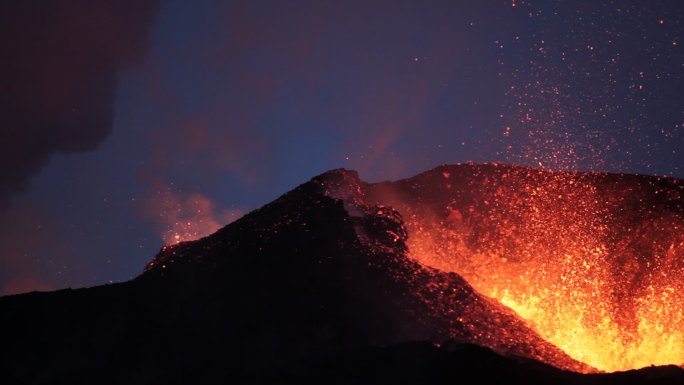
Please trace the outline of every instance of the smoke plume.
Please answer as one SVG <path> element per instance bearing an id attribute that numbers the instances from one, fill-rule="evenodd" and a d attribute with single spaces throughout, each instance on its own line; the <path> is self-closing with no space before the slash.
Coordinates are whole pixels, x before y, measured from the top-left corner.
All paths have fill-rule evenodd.
<path id="1" fill-rule="evenodd" d="M 0 45 L 4 51 L 0 79 L 0 115 L 4 119 L 0 137 L 0 209 L 8 207 L 11 197 L 28 188 L 30 179 L 44 167 L 55 153 L 67 154 L 93 150 L 107 138 L 112 127 L 118 70 L 140 59 L 146 51 L 148 31 L 159 5 L 158 0 L 52 1 L 30 0 L 26 1 L 3 2 L 0 6 Z"/>

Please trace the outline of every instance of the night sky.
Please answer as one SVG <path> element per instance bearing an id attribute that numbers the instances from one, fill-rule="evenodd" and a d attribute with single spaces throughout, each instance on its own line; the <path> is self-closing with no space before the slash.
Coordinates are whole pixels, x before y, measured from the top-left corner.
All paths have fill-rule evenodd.
<path id="1" fill-rule="evenodd" d="M 505 162 L 552 169 L 610 171 L 684 177 L 684 3 L 675 1 L 196 1 L 109 0 L 37 1 L 27 0 L 0 4 L 1 79 L 0 184 L 0 294 L 87 286 L 127 280 L 137 275 L 163 244 L 201 237 L 328 169 L 343 167 L 358 170 L 365 181 L 405 178 L 446 162 Z"/>

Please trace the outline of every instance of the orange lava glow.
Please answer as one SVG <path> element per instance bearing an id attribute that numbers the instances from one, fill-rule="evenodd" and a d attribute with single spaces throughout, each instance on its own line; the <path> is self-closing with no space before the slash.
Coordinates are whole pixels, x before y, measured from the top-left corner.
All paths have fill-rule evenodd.
<path id="1" fill-rule="evenodd" d="M 398 206 L 408 226 L 410 255 L 423 264 L 443 270 L 457 272 L 480 292 L 496 299 L 519 314 L 543 337 L 576 359 L 602 371 L 617 371 L 656 365 L 684 363 L 684 221 L 681 204 L 684 187 L 680 181 L 599 174 L 559 173 L 527 169 L 492 167 L 472 178 L 456 177 L 447 168 L 439 175 L 440 197 L 420 197 L 410 203 L 395 196 L 393 204 Z"/>
<path id="2" fill-rule="evenodd" d="M 242 210 L 218 210 L 213 202 L 203 195 L 196 193 L 183 195 L 176 195 L 168 194 L 165 198 L 159 211 L 158 218 L 164 228 L 161 237 L 166 245 L 173 245 L 178 243 L 197 239 L 211 234 L 223 226 L 242 216 Z"/>

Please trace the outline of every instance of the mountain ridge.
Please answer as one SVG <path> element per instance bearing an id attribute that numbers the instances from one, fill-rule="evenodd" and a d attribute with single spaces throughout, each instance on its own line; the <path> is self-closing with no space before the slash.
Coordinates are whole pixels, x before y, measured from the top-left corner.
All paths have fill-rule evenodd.
<path id="1" fill-rule="evenodd" d="M 500 362 L 489 356 L 480 363 L 485 366 L 495 361 L 511 370 L 520 370 L 515 357 L 539 359 L 567 369 L 592 371 L 541 338 L 510 310 L 478 292 L 459 275 L 424 266 L 407 256 L 409 235 L 400 213 L 391 207 L 374 201 L 377 185 L 365 183 L 352 171 L 338 169 L 324 173 L 207 237 L 163 248 L 138 278 L 125 283 L 85 289 L 0 298 L 0 319 L 5 326 L 0 335 L 7 343 L 0 350 L 7 359 L 0 366 L 0 375 L 17 383 L 75 383 L 93 381 L 104 383 L 182 383 L 183 379 L 210 384 L 219 378 L 240 383 L 266 383 L 298 371 L 295 377 L 307 381 L 332 369 L 329 362 L 316 369 L 306 364 L 314 357 L 347 357 L 346 363 L 354 362 L 354 354 L 392 355 L 409 341 L 433 341 L 430 349 L 439 352 L 447 348 L 438 345 L 447 340 L 449 347 L 471 342 L 502 354 Z M 567 377 L 567 383 L 611 382 L 613 377 L 585 377 L 546 367 L 524 375 L 542 381 Z M 461 376 L 484 376 L 483 369 L 460 367 Z M 681 377 L 681 373 L 666 369 L 666 381 Z M 47 346 L 46 352 L 34 355 L 37 346 Z M 372 365 L 369 373 L 385 370 Z M 62 317 L 46 323 L 55 313 Z M 118 373 L 103 381 L 103 374 Z M 527 383 L 523 377 L 510 383 Z M 431 170 L 441 174 L 445 169 Z"/>

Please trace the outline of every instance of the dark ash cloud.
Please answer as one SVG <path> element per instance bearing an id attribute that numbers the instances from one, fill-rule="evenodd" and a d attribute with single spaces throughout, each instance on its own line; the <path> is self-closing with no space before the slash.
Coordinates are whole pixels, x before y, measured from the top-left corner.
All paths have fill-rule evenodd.
<path id="1" fill-rule="evenodd" d="M 0 132 L 0 211 L 8 205 L 11 197 L 27 188 L 31 177 L 47 164 L 54 153 L 75 153 L 94 149 L 108 137 L 112 127 L 118 70 L 141 59 L 145 53 L 148 45 L 147 36 L 154 17 L 159 7 L 160 0 L 106 0 L 102 1 L 80 0 L 60 1 L 40 0 L 4 1 L 0 6 L 0 46 L 4 52 L 0 66 L 0 114 L 2 121 Z"/>

